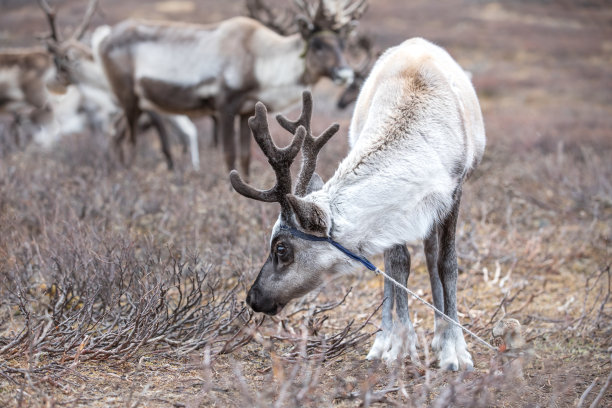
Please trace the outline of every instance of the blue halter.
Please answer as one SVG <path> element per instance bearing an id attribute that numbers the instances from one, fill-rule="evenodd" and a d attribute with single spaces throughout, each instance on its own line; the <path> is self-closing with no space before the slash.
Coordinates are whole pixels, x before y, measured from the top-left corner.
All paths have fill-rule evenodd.
<path id="1" fill-rule="evenodd" d="M 306 233 L 290 226 L 281 224 L 280 229 L 287 232 L 296 237 L 306 240 L 320 242 L 328 242 L 346 255 L 352 259 L 361 263 L 368 269 L 372 271 L 377 272 L 378 268 L 371 263 L 367 258 L 358 255 L 354 253 L 347 249 L 339 243 L 335 241 L 329 237 L 322 237 Z"/>

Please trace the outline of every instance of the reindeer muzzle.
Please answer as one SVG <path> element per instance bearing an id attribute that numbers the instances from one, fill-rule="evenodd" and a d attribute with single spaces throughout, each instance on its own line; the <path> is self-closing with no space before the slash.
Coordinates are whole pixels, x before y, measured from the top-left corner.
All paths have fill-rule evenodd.
<path id="1" fill-rule="evenodd" d="M 347 67 L 343 67 L 339 68 L 335 68 L 332 73 L 332 79 L 336 84 L 340 85 L 344 85 L 352 83 L 354 79 L 354 72 L 351 68 Z"/>
<path id="2" fill-rule="evenodd" d="M 271 299 L 265 297 L 261 292 L 257 286 L 252 286 L 247 295 L 246 301 L 249 306 L 256 312 L 260 312 L 269 315 L 275 315 L 282 310 L 285 304 L 281 304 Z"/>

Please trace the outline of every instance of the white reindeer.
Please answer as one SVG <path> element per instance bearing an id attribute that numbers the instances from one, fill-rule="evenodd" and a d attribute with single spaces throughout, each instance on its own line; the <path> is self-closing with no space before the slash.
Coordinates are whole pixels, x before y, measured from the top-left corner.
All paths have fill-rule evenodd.
<path id="1" fill-rule="evenodd" d="M 386 273 L 404 285 L 409 275 L 410 257 L 405 243 L 423 238 L 435 307 L 457 321 L 456 291 L 457 263 L 455 248 L 455 232 L 463 181 L 476 168 L 484 152 L 485 136 L 481 112 L 475 91 L 463 70 L 444 50 L 422 39 L 414 38 L 388 50 L 380 57 L 366 81 L 357 101 L 349 133 L 351 149 L 327 184 L 313 176 L 318 151 L 337 129 L 337 124 L 315 139 L 310 133 L 311 99 L 305 95 L 303 113 L 296 123 L 279 116 L 279 123 L 295 135 L 291 145 L 282 149 L 275 147 L 268 132 L 264 105 L 258 104 L 255 117 L 249 123 L 258 143 L 268 158 L 277 175 L 277 183 L 271 190 L 261 191 L 245 184 L 235 170 L 230 175 L 232 185 L 241 194 L 258 200 L 281 202 L 281 213 L 272 231 L 269 256 L 247 296 L 247 303 L 256 311 L 274 315 L 289 301 L 310 291 L 329 278 L 359 268 L 358 258 L 384 253 Z M 407 295 L 385 279 L 382 326 L 367 358 L 393 361 L 408 355 L 417 361 L 416 336 L 409 317 Z M 452 370 L 472 369 L 473 363 L 460 329 L 436 315 L 433 345 L 441 367 Z M 291 178 L 289 166 L 301 148 L 303 160 L 295 191 L 291 195 Z M 339 244 L 352 253 L 351 258 L 337 248 Z M 393 318 L 394 302 L 397 316 Z"/>
<path id="2" fill-rule="evenodd" d="M 243 123 L 252 112 L 256 101 L 261 101 L 272 110 L 283 110 L 299 100 L 300 91 L 325 76 L 340 82 L 351 81 L 353 73 L 342 56 L 344 34 L 365 9 L 365 0 L 343 0 L 333 13 L 325 7 L 328 2 L 319 1 L 316 7 L 301 1 L 305 15 L 298 19 L 299 34 L 288 36 L 279 35 L 259 22 L 245 17 L 236 17 L 209 26 L 174 22 L 159 22 L 128 20 L 117 24 L 100 44 L 99 53 L 113 90 L 128 120 L 132 141 L 136 121 L 143 109 L 179 114 L 196 115 L 217 114 L 226 163 L 229 169 L 233 169 L 236 158 L 236 150 L 233 131 L 235 116 L 240 115 Z M 250 158 L 250 134 L 244 125 L 240 138 L 240 159 L 242 170 L 248 174 Z"/>

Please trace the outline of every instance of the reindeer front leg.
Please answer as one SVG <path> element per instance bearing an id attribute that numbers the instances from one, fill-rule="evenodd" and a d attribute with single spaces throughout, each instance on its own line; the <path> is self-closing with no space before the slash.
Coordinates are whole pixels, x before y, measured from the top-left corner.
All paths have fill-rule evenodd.
<path id="1" fill-rule="evenodd" d="M 160 141 L 163 153 L 166 159 L 168 169 L 172 170 L 174 166 L 169 143 L 169 137 L 161 116 L 157 113 L 149 110 L 147 113 L 150 117 L 153 124 L 157 131 Z"/>
<path id="2" fill-rule="evenodd" d="M 382 330 L 377 333 L 376 338 L 366 358 L 369 360 L 377 360 L 381 359 L 383 355 L 389 348 L 390 336 L 393 326 L 393 315 L 394 295 L 395 289 L 393 283 L 386 278 L 384 279 L 384 289 L 383 293 L 384 297 L 382 309 L 382 321 L 381 328 Z M 386 252 L 385 253 L 385 262 L 387 257 Z"/>
<path id="3" fill-rule="evenodd" d="M 410 319 L 409 314 L 407 293 L 399 288 L 389 280 L 385 278 L 384 287 L 385 302 L 382 313 L 382 331 L 378 333 L 367 359 L 382 359 L 388 363 L 392 363 L 409 355 L 414 363 L 419 361 L 416 349 L 417 337 Z M 406 285 L 410 271 L 410 255 L 405 245 L 397 245 L 385 252 L 385 269 L 386 273 L 401 284 Z M 395 299 L 397 318 L 394 322 L 392 314 Z"/>
<path id="4" fill-rule="evenodd" d="M 218 111 L 219 131 L 223 146 L 225 160 L 228 171 L 235 169 L 236 152 L 235 131 L 234 123 L 240 104 L 239 100 L 227 97 L 219 97 Z"/>
<path id="5" fill-rule="evenodd" d="M 456 297 L 457 269 L 457 259 L 455 247 L 455 234 L 461 194 L 460 186 L 455 193 L 455 201 L 449 214 L 439 227 L 437 268 L 442 287 L 443 297 L 444 313 L 453 320 L 458 322 Z M 440 368 L 456 371 L 460 368 L 468 370 L 474 369 L 471 355 L 467 350 L 467 346 L 461 329 L 455 325 L 449 323 L 441 318 L 437 318 L 436 323 L 434 339 L 432 343 L 432 348 L 437 351 Z M 431 290 L 435 290 L 433 282 Z"/>

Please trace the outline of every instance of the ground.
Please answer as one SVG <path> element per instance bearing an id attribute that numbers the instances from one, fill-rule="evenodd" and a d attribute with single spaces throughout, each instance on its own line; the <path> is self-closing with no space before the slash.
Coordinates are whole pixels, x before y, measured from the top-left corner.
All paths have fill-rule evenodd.
<path id="1" fill-rule="evenodd" d="M 358 29 L 372 37 L 379 51 L 417 35 L 444 46 L 471 75 L 482 105 L 488 141 L 484 160 L 464 188 L 457 243 L 460 269 L 458 298 L 461 322 L 490 342 L 492 326 L 504 316 L 520 320 L 533 357 L 522 357 L 523 379 L 499 368 L 507 359 L 467 338 L 476 365 L 473 373 L 448 373 L 431 364 L 432 311 L 412 300 L 411 313 L 420 341 L 421 365 L 406 361 L 394 368 L 364 360 L 380 322 L 382 279 L 365 270 L 329 283 L 325 288 L 289 305 L 281 316 L 271 318 L 253 314 L 244 304 L 245 294 L 267 255 L 267 238 L 279 208 L 243 198 L 230 189 L 220 150 L 211 147 L 210 122 L 198 120 L 203 169 L 195 173 L 184 155 L 174 172 L 166 170 L 155 136 L 149 132 L 139 139 L 134 163 L 121 166 L 103 136 L 85 134 L 69 136 L 50 149 L 5 147 L 0 162 L 0 406 L 370 406 L 404 405 L 425 406 L 587 406 L 599 397 L 599 407 L 612 405 L 612 393 L 603 383 L 610 380 L 612 343 L 611 263 L 612 211 L 612 8 L 606 1 L 372 1 Z M 211 22 L 244 12 L 242 2 L 210 1 L 147 2 L 103 0 L 95 24 L 112 23 L 131 17 Z M 325 80 L 315 87 L 314 130 L 321 130 L 335 120 L 342 128 L 320 155 L 319 172 L 327 180 L 347 150 L 346 134 L 351 112 L 334 108 L 340 90 Z M 47 29 L 36 5 L 6 0 L 0 18 L 0 46 L 36 45 L 35 35 Z M 431 302 L 421 243 L 411 244 L 412 270 L 408 286 Z M 59 23 L 68 30 L 78 22 L 86 1 L 60 1 Z M 265 159 L 253 143 L 253 184 L 263 187 L 274 180 Z M 282 142 L 288 139 L 273 125 L 274 138 Z"/>

